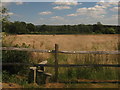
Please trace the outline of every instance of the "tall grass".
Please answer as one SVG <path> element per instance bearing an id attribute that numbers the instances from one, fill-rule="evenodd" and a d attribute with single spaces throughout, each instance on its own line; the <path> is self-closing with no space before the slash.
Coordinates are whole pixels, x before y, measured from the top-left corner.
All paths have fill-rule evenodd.
<path id="1" fill-rule="evenodd" d="M 97 80 L 116 80 L 120 79 L 118 77 L 118 68 L 114 67 L 65 67 L 67 68 L 63 67 L 60 67 L 59 70 L 59 80 L 68 81 L 77 80 L 75 81 L 84 79 Z M 97 55 L 91 54 L 93 55 L 87 54 L 83 55 L 83 54 L 72 55 L 71 53 L 71 55 L 59 54 L 58 58 L 59 64 L 118 64 L 118 55 Z M 54 58 L 52 55 L 51 58 L 48 59 L 48 61 L 51 65 L 51 63 L 54 64 Z M 52 70 L 46 70 L 49 72 L 53 73 L 54 76 L 54 73 L 50 71 Z"/>

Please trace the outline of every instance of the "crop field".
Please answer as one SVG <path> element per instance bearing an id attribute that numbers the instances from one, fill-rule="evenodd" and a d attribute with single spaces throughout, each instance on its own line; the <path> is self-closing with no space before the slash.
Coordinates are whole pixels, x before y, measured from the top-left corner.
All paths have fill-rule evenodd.
<path id="1" fill-rule="evenodd" d="M 118 45 L 119 35 L 115 34 L 99 34 L 101 35 L 97 34 L 99 35 L 11 35 L 4 37 L 3 41 L 5 45 L 11 45 L 13 46 L 19 44 L 17 45 L 27 44 L 25 45 L 30 45 L 31 48 L 40 49 L 53 49 L 55 43 L 59 45 L 60 48 L 58 49 L 63 50 L 72 50 L 79 51 L 81 50 L 90 51 L 88 50 L 93 51 L 99 50 L 106 51 L 117 50 Z"/>
<path id="2" fill-rule="evenodd" d="M 47 50 L 54 50 L 54 45 L 57 44 L 59 45 L 59 50 L 64 51 L 115 51 L 119 49 L 119 35 L 116 34 L 112 35 L 104 35 L 100 34 L 102 35 L 8 35 L 3 37 L 3 46 L 9 46 L 7 47 L 13 46 L 18 47 L 22 47 Z M 59 70 L 59 76 L 58 74 L 59 81 L 96 81 L 103 80 L 101 81 L 107 80 L 107 81 L 111 80 L 112 81 L 117 80 L 118 82 L 119 78 L 119 68 L 111 67 L 90 67 L 92 68 L 86 67 L 79 67 L 75 68 L 71 67 L 60 67 Z M 58 63 L 61 64 L 119 64 L 119 55 L 110 55 L 86 54 L 59 54 L 58 57 Z M 36 64 L 41 62 L 42 61 L 47 60 L 48 62 L 48 64 L 54 64 L 54 54 L 46 53 L 39 53 L 33 52 L 29 54 L 29 59 L 31 63 L 35 63 Z M 88 89 L 89 88 L 118 88 L 118 84 L 57 84 L 56 82 L 56 86 L 65 88 L 70 87 L 70 88 L 74 87 L 83 88 L 87 86 L 85 85 L 89 85 Z M 19 62 L 18 61 L 16 61 L 21 59 L 22 56 L 26 61 L 26 57 L 20 53 L 16 53 L 16 52 L 9 55 L 11 55 L 18 54 L 18 56 L 16 55 L 17 59 L 13 57 L 10 59 L 16 60 L 15 62 Z M 50 67 L 46 67 L 45 70 L 53 75 L 52 79 L 54 79 L 54 68 Z M 54 86 L 55 83 L 51 83 L 45 86 L 45 87 L 49 88 Z M 30 86 L 24 83 L 28 83 L 23 81 L 21 81 L 22 85 L 25 86 L 30 87 Z M 11 81 L 15 84 L 14 80 Z M 22 77 L 27 77 L 23 75 Z M 15 76 L 11 77 L 12 78 Z"/>
<path id="3" fill-rule="evenodd" d="M 7 46 L 17 46 L 37 49 L 41 49 L 52 50 L 54 49 L 54 45 L 57 44 L 59 45 L 59 50 L 66 51 L 113 51 L 118 50 L 119 46 L 118 48 L 119 35 L 110 34 L 106 35 L 101 34 L 99 35 L 9 35 L 5 37 L 4 36 L 3 43 L 3 47 L 4 45 Z M 45 60 L 51 57 L 51 55 L 50 54 L 32 53 L 32 57 L 30 58 L 34 58 L 34 63 L 37 60 L 43 59 Z M 69 63 L 74 61 L 72 61 L 70 59 Z M 66 58 L 63 54 L 62 57 Z M 76 57 L 74 56 L 76 55 L 72 56 L 72 58 Z M 70 54 L 69 56 L 71 56 Z"/>

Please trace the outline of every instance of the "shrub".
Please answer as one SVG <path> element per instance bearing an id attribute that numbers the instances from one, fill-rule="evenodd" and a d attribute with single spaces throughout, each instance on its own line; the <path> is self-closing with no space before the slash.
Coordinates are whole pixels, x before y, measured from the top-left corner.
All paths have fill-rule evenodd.
<path id="1" fill-rule="evenodd" d="M 28 63 L 26 64 L 31 63 L 29 61 L 29 57 L 30 53 L 28 52 L 24 52 L 26 51 L 22 52 L 24 51 L 2 51 L 2 63 Z M 11 74 L 17 74 L 21 72 L 21 73 L 25 73 L 29 70 L 26 70 L 27 66 L 22 66 L 18 65 L 20 66 L 3 66 L 3 70 L 6 70 L 7 71 Z M 25 47 L 25 44 L 24 45 Z"/>

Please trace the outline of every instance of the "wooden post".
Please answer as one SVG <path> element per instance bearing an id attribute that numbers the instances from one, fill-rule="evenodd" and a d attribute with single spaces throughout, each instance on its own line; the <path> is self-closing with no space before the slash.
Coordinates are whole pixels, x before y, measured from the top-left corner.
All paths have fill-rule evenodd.
<path id="1" fill-rule="evenodd" d="M 36 82 L 36 68 L 34 71 L 34 85 Z"/>
<path id="2" fill-rule="evenodd" d="M 32 82 L 36 83 L 36 69 L 38 68 L 34 67 L 30 67 L 31 71 L 32 69 L 34 73 L 33 76 L 34 74 L 33 79 L 34 81 Z"/>
<path id="3" fill-rule="evenodd" d="M 55 82 L 58 82 L 58 48 L 59 48 L 57 43 L 56 45 L 55 43 Z"/>

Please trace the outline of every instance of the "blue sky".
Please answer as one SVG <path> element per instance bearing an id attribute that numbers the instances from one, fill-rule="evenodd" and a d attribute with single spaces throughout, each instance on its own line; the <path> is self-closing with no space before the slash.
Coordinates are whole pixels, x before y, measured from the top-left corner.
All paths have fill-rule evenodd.
<path id="1" fill-rule="evenodd" d="M 101 3 L 97 2 L 87 2 L 65 3 L 47 2 L 14 2 L 7 4 L 2 4 L 5 5 L 9 10 L 10 20 L 13 21 L 24 21 L 30 23 L 37 24 L 35 25 L 48 24 L 53 25 L 53 24 L 57 25 L 66 24 L 94 24 L 98 22 L 99 21 L 103 24 L 118 24 L 118 3 L 112 2 Z"/>

